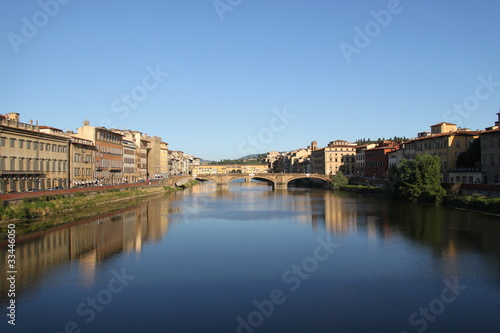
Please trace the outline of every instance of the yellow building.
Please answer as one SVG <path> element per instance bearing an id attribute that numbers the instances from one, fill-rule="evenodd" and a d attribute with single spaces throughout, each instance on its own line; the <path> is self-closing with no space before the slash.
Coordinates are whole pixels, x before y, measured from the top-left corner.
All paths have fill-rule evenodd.
<path id="1" fill-rule="evenodd" d="M 439 157 L 442 164 L 443 182 L 449 182 L 449 172 L 457 168 L 457 159 L 459 154 L 466 151 L 471 145 L 473 140 L 479 137 L 480 132 L 460 129 L 457 129 L 456 125 L 448 123 L 442 123 L 431 126 L 431 133 L 427 132 L 419 133 L 419 137 L 404 143 L 404 157 L 408 159 L 413 159 L 416 155 L 427 154 Z"/>
<path id="2" fill-rule="evenodd" d="M 92 141 L 80 138 L 76 136 L 70 136 L 70 181 L 71 187 L 86 186 L 95 185 L 96 180 L 94 172 L 95 170 L 95 155 L 97 150 Z"/>
<path id="3" fill-rule="evenodd" d="M 69 138 L 41 132 L 39 126 L 19 122 L 19 113 L 10 113 L 4 116 L 0 115 L 0 192 L 25 191 L 32 189 L 46 189 L 54 187 L 68 187 L 69 183 L 68 163 L 69 151 Z"/>
<path id="4" fill-rule="evenodd" d="M 354 173 L 355 166 L 356 144 L 342 140 L 336 140 L 330 142 L 327 147 L 313 150 L 311 154 L 312 172 L 318 174 L 335 175 L 338 171 L 342 171 L 346 175 Z"/>
<path id="5" fill-rule="evenodd" d="M 164 142 L 160 142 L 160 176 L 162 177 L 166 177 L 170 174 L 169 165 L 169 156 L 168 143 Z"/>

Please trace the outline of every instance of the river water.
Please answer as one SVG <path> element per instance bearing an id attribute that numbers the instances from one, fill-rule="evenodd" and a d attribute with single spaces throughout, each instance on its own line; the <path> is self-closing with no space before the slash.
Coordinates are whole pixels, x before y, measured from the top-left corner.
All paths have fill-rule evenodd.
<path id="1" fill-rule="evenodd" d="M 12 297 L 8 297 L 7 249 L 4 242 L 0 250 L 2 319 L 0 331 L 35 332 L 245 332 L 500 332 L 500 221 L 498 217 L 426 205 L 419 205 L 320 189 L 292 188 L 286 191 L 274 191 L 264 183 L 254 182 L 247 183 L 233 182 L 227 190 L 219 191 L 210 183 L 148 200 L 131 208 L 16 239 L 16 327 L 9 325 L 6 307 Z"/>

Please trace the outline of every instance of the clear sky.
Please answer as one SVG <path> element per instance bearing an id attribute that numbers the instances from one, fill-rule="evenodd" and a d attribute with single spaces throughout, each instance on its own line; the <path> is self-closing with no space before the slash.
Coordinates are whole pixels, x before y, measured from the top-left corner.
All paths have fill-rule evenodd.
<path id="1" fill-rule="evenodd" d="M 401 136 L 411 137 L 437 123 L 447 121 L 474 129 L 483 129 L 494 124 L 500 105 L 500 2 L 496 0 L 469 1 L 403 0 L 399 1 L 281 0 L 165 0 L 161 1 L 85 0 L 24 0 L 20 1 L 0 0 L 0 113 L 17 112 L 21 114 L 21 121 L 38 120 L 39 124 L 75 131 L 87 117 L 91 125 L 133 129 L 161 137 L 174 149 L 207 159 L 235 158 L 248 154 L 305 147 L 315 139 L 320 147 L 333 140 Z"/>

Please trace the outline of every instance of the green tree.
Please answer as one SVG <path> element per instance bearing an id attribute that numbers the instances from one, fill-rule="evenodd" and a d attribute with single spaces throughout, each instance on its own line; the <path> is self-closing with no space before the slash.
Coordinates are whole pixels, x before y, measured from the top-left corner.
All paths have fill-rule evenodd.
<path id="1" fill-rule="evenodd" d="M 346 176 L 344 175 L 342 171 L 339 170 L 336 174 L 332 176 L 332 183 L 333 189 L 338 189 L 342 186 L 344 186 L 348 184 L 348 180 Z"/>
<path id="2" fill-rule="evenodd" d="M 403 160 L 397 170 L 391 169 L 389 176 L 396 192 L 400 196 L 411 201 L 432 202 L 440 204 L 447 192 L 442 188 L 441 183 L 442 174 L 441 173 L 441 163 L 438 157 L 426 154 L 422 155 L 417 155 L 414 160 Z"/>

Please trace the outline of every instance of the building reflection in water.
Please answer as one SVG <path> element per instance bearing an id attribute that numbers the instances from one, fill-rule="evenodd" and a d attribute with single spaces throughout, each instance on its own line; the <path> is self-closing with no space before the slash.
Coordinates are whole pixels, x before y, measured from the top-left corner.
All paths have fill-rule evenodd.
<path id="1" fill-rule="evenodd" d="M 445 259 L 445 264 L 441 266 L 452 278 L 459 270 L 458 256 L 462 252 L 500 253 L 500 246 L 496 236 L 500 233 L 500 224 L 490 218 L 477 214 L 424 205 L 417 205 L 396 201 L 363 197 L 323 190 L 293 189 L 286 191 L 273 191 L 266 183 L 256 183 L 251 186 L 247 184 L 232 184 L 229 190 L 217 191 L 214 185 L 197 186 L 184 191 L 173 192 L 168 198 L 151 199 L 134 207 L 50 230 L 18 238 L 16 246 L 17 264 L 17 296 L 34 291 L 47 273 L 67 262 L 77 262 L 82 286 L 93 287 L 98 265 L 120 253 L 132 253 L 138 257 L 147 242 L 158 242 L 166 236 L 172 223 L 187 223 L 192 218 L 212 217 L 246 221 L 254 219 L 272 221 L 283 220 L 310 226 L 315 230 L 324 230 L 337 236 L 344 237 L 350 234 L 366 233 L 370 240 L 390 243 L 393 239 L 403 236 L 409 241 L 421 243 L 430 248 L 436 256 Z M 6 301 L 8 287 L 5 269 L 0 274 L 0 301 Z M 0 267 L 7 267 L 6 242 L 0 246 Z"/>
<path id="2" fill-rule="evenodd" d="M 144 245 L 149 242 L 156 242 L 160 240 L 167 234 L 169 225 L 168 216 L 168 200 L 152 199 L 137 206 L 75 223 L 43 232 L 39 232 L 23 237 L 18 238 L 16 244 L 16 276 L 17 296 L 32 291 L 39 283 L 46 274 L 60 265 L 72 261 L 78 261 L 81 284 L 85 287 L 92 287 L 94 283 L 96 268 L 99 263 L 107 260 L 119 253 L 126 252 L 135 253 L 139 255 Z M 6 270 L 3 270 L 0 285 L 0 301 L 5 301 L 8 288 Z M 3 243 L 0 252 L 0 267 L 6 267 L 7 249 Z"/>

